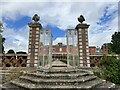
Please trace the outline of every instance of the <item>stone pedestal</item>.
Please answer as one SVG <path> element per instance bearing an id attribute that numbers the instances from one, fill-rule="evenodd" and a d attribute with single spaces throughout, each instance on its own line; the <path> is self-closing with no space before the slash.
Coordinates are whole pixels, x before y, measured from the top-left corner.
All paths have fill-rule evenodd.
<path id="1" fill-rule="evenodd" d="M 41 24 L 33 19 L 35 22 L 30 23 L 28 24 L 30 28 L 29 35 L 29 41 L 28 54 L 27 66 L 31 67 L 35 67 L 38 66 L 38 56 L 39 52 L 40 38 L 40 29 L 42 28 Z"/>
<path id="2" fill-rule="evenodd" d="M 78 34 L 78 51 L 79 59 L 80 67 L 90 67 L 89 53 L 88 40 L 88 29 L 89 25 L 85 24 L 81 23 L 83 24 L 78 24 L 76 27 Z"/>

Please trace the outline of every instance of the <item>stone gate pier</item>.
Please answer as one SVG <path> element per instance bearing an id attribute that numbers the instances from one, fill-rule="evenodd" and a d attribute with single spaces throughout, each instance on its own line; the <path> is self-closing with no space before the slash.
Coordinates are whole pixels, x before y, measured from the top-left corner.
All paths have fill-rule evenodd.
<path id="1" fill-rule="evenodd" d="M 78 51 L 79 59 L 80 67 L 86 67 L 84 66 L 89 67 L 90 67 L 90 62 L 89 53 L 89 49 L 88 45 L 89 47 L 88 42 L 88 31 L 89 25 L 88 24 L 84 24 L 83 21 L 85 21 L 84 17 L 81 15 L 78 19 L 78 21 L 81 23 L 76 26 L 78 39 Z"/>

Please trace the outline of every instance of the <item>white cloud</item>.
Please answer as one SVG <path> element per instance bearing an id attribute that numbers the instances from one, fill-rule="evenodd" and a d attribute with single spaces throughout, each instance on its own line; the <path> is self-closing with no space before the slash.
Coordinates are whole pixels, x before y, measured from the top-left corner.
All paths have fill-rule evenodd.
<path id="1" fill-rule="evenodd" d="M 53 45 L 55 45 L 61 42 L 61 43 L 66 45 L 66 37 L 60 37 L 56 38 L 53 42 Z"/>
<path id="2" fill-rule="evenodd" d="M 89 45 L 93 45 L 100 46 L 104 43 L 110 43 L 111 42 L 111 38 L 112 34 L 115 34 L 113 33 L 118 31 L 118 17 L 116 17 L 116 18 L 112 20 L 109 24 L 106 24 L 110 27 L 106 28 L 106 30 L 104 30 L 104 31 L 93 34 L 89 31 Z M 92 33 L 94 31 L 93 29 Z M 97 28 L 99 28 L 98 26 Z M 95 32 L 96 32 L 96 31 L 95 30 Z"/>
<path id="3" fill-rule="evenodd" d="M 90 46 L 94 46 L 95 45 L 96 46 L 100 46 L 104 44 L 105 43 L 110 43 L 111 39 L 111 37 L 114 31 L 110 30 L 112 31 L 105 31 L 101 33 L 93 34 L 93 36 L 90 36 L 89 40 L 89 44 Z"/>
<path id="4" fill-rule="evenodd" d="M 4 30 L 4 34 L 3 32 L 5 39 L 6 37 L 5 45 L 4 43 L 6 53 L 9 49 L 13 49 L 15 52 L 20 51 L 26 51 L 27 53 L 28 45 L 28 29 L 26 26 L 22 28 L 17 31 L 16 31 L 12 29 L 6 28 Z"/>
<path id="5" fill-rule="evenodd" d="M 49 0 L 47 0 L 43 2 L 36 0 L 35 1 L 31 0 L 29 2 L 25 1 L 25 3 L 23 0 L 20 2 L 16 0 L 14 0 L 11 2 L 6 1 L 0 2 L 0 6 L 2 10 L 0 16 L 0 21 L 4 17 L 10 20 L 14 21 L 22 17 L 27 16 L 31 17 L 36 13 L 39 15 L 41 20 L 40 21 L 43 26 L 45 26 L 48 24 L 54 25 L 63 30 L 68 29 L 75 28 L 75 26 L 79 23 L 77 20 L 77 16 L 78 18 L 80 14 L 83 14 L 85 16 L 86 22 L 90 24 L 89 33 L 89 39 L 90 45 L 100 45 L 104 43 L 105 42 L 109 42 L 110 40 L 111 35 L 115 32 L 113 31 L 117 31 L 118 27 L 117 23 L 117 15 L 115 19 L 108 23 L 102 26 L 102 27 L 106 26 L 107 25 L 112 30 L 106 30 L 100 33 L 99 34 L 98 30 L 101 26 L 100 26 L 96 24 L 97 20 L 103 16 L 105 7 L 110 4 L 110 3 L 102 2 L 94 2 L 96 0 L 93 0 L 93 2 L 68 2 L 69 3 L 63 2 L 58 2 L 60 3 L 52 2 L 46 2 Z M 6 38 L 7 36 L 5 45 L 6 47 L 6 51 L 10 48 L 12 48 L 16 50 L 16 51 L 21 50 L 26 50 L 27 52 L 27 42 L 28 36 L 22 33 L 28 33 L 28 29 L 27 27 L 21 28 L 21 29 L 17 31 L 12 29 L 13 28 L 6 27 L 6 24 L 5 26 L 5 30 L 3 34 Z M 57 44 L 59 42 L 63 42 L 63 44 L 66 44 L 66 40 L 65 37 L 58 37 L 57 39 L 53 41 L 53 44 Z M 108 11 L 108 15 L 112 11 L 116 9 L 117 3 L 111 3 L 112 5 L 110 6 L 112 6 Z M 16 48 L 16 46 L 18 47 L 20 48 Z M 4 21 L 3 23 L 5 23 Z M 104 36 L 104 40 L 103 38 Z"/>
<path id="6" fill-rule="evenodd" d="M 92 1 L 86 0 L 31 0 L 27 1 L 23 0 L 9 0 L 9 2 L 97 2 L 99 1 L 97 0 L 90 0 Z M 118 2 L 120 0 L 109 0 L 109 2 Z M 1 2 L 8 2 L 8 0 L 1 0 Z M 99 2 L 107 2 L 105 0 L 101 0 Z"/>
<path id="7" fill-rule="evenodd" d="M 14 21 L 14 20 L 18 19 L 23 16 L 28 16 L 32 17 L 35 13 L 39 13 L 37 14 L 40 15 L 41 19 L 41 21 L 59 26 L 60 27 L 63 29 L 65 29 L 69 27 L 69 26 L 76 27 L 74 26 L 78 23 L 77 18 L 80 14 L 83 14 L 85 17 L 87 22 L 91 23 L 90 24 L 95 21 L 96 21 L 96 19 L 100 18 L 101 14 L 102 16 L 103 10 L 106 4 L 108 3 L 86 2 L 88 3 L 84 2 L 74 2 L 64 3 L 66 2 L 61 3 L 49 2 L 50 3 L 46 2 L 48 3 L 40 2 L 39 3 L 33 2 L 34 3 L 30 2 L 22 2 L 20 3 L 16 2 L 14 3 L 5 3 L 1 5 L 2 11 L 2 16 L 7 17 L 5 18 L 10 19 Z M 94 4 L 94 8 L 93 6 Z M 8 14 L 9 13 L 11 14 Z"/>

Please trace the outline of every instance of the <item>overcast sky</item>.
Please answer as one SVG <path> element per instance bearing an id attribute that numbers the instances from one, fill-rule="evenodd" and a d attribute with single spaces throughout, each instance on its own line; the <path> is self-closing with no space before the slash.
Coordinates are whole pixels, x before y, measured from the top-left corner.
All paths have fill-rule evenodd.
<path id="1" fill-rule="evenodd" d="M 47 0 L 42 1 L 34 0 L 25 1 L 21 0 L 22 1 L 12 0 L 6 1 L 1 0 L 0 3 L 0 20 L 3 24 L 4 26 L 4 30 L 3 35 L 6 39 L 6 41 L 4 45 L 5 47 L 5 51 L 7 51 L 10 49 L 12 49 L 16 51 L 26 51 L 27 53 L 28 45 L 28 32 L 29 30 L 28 23 L 32 21 L 31 19 L 33 16 L 33 15 L 37 13 L 40 17 L 40 21 L 38 21 L 42 24 L 43 28 L 48 28 L 52 31 L 53 37 L 53 44 L 57 44 L 59 42 L 63 42 L 63 44 L 66 44 L 66 39 L 65 37 L 66 33 L 66 29 L 74 29 L 79 22 L 78 21 L 77 19 L 81 14 L 85 17 L 86 21 L 84 22 L 90 24 L 90 26 L 88 30 L 89 41 L 89 45 L 92 46 L 100 46 L 104 43 L 109 43 L 111 40 L 111 35 L 115 33 L 114 32 L 118 31 L 118 4 L 117 0 L 114 0 L 114 3 L 112 0 L 108 2 L 104 2 L 103 0 L 100 2 L 95 1 L 95 0 L 91 2 L 87 2 L 87 0 L 84 2 L 79 0 L 75 0 L 70 2 L 70 0 L 59 2 L 55 0 L 55 1 L 50 2 Z"/>

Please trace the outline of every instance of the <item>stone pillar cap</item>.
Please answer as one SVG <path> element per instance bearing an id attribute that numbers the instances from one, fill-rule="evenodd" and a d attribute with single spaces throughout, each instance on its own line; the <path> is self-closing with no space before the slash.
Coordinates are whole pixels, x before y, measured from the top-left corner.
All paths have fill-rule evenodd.
<path id="1" fill-rule="evenodd" d="M 75 29 L 80 29 L 78 28 L 84 29 L 89 27 L 91 25 L 89 25 L 85 23 L 82 23 L 86 20 L 85 19 L 83 15 L 81 15 L 78 17 L 78 21 L 81 23 L 77 25 Z"/>
<path id="2" fill-rule="evenodd" d="M 80 29 L 78 28 L 85 29 L 87 28 L 91 25 L 89 25 L 85 23 L 85 25 L 83 22 L 82 24 L 78 24 L 75 29 Z"/>
<path id="3" fill-rule="evenodd" d="M 42 25 L 38 22 L 40 18 L 37 14 L 35 14 L 32 19 L 34 22 L 32 22 L 28 23 L 29 27 L 37 27 L 42 28 Z"/>

